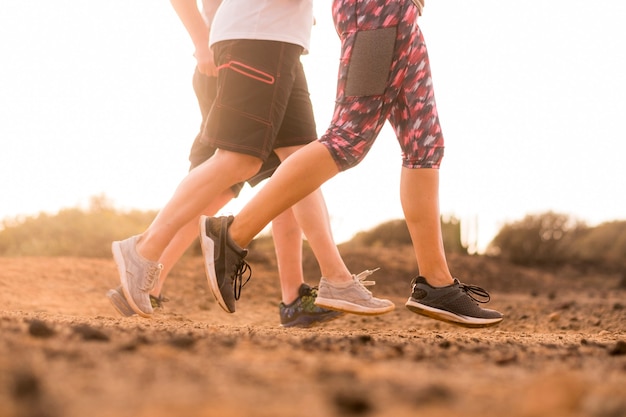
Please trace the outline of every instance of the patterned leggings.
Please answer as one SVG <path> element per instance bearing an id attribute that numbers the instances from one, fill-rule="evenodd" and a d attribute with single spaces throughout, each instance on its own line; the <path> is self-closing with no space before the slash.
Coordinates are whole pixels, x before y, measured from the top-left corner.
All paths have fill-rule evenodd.
<path id="1" fill-rule="evenodd" d="M 358 164 L 368 152 L 386 120 L 390 122 L 401 146 L 403 166 L 409 168 L 439 168 L 443 156 L 444 144 L 436 107 L 427 50 L 421 31 L 417 24 L 418 9 L 413 2 L 405 0 L 333 0 L 333 14 L 336 28 L 341 40 L 341 58 L 338 79 L 336 104 L 331 125 L 320 140 L 329 150 L 340 170 L 346 170 Z"/>

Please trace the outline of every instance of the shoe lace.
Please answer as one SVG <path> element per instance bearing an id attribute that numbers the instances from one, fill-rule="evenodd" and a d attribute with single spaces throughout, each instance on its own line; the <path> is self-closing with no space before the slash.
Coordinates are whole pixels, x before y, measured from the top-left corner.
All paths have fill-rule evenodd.
<path id="1" fill-rule="evenodd" d="M 151 295 L 150 294 L 150 299 L 152 307 L 155 308 L 161 308 L 163 307 L 163 303 L 167 302 L 171 301 L 170 300 L 162 295 L 159 295 L 158 297 Z"/>
<path id="2" fill-rule="evenodd" d="M 251 268 L 247 262 L 242 259 L 235 266 L 234 271 L 232 276 L 233 280 L 233 284 L 234 296 L 235 300 L 239 300 L 241 293 L 242 288 L 247 284 L 251 277 Z M 244 274 L 248 274 L 244 277 Z"/>
<path id="3" fill-rule="evenodd" d="M 359 281 L 363 286 L 371 286 L 375 285 L 375 281 L 367 281 L 364 279 L 371 275 L 375 272 L 379 270 L 381 268 L 375 268 L 377 269 L 369 270 L 365 270 L 358 274 L 354 275 L 355 279 Z"/>
<path id="4" fill-rule="evenodd" d="M 146 273 L 146 277 L 145 286 L 141 289 L 146 292 L 148 292 L 152 290 L 156 284 L 160 275 L 161 271 L 163 268 L 162 264 L 157 264 L 157 265 L 149 267 Z"/>
<path id="5" fill-rule="evenodd" d="M 488 303 L 490 300 L 490 296 L 488 292 L 483 288 L 478 286 L 459 283 L 459 287 L 473 300 L 479 303 Z"/>
<path id="6" fill-rule="evenodd" d="M 381 268 L 377 268 L 373 270 L 367 270 L 363 271 L 359 274 L 353 275 L 355 281 L 360 284 L 359 286 L 361 290 L 365 292 L 370 296 L 373 294 L 366 287 L 375 285 L 375 281 L 371 280 L 364 280 L 369 276 Z"/>

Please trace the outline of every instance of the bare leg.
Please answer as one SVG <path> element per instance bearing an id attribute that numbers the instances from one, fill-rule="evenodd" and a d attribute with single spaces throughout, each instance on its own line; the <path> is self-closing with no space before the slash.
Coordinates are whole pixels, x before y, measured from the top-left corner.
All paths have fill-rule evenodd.
<path id="1" fill-rule="evenodd" d="M 302 267 L 302 232 L 291 210 L 288 209 L 272 221 L 273 227 L 273 237 L 275 244 L 282 295 L 282 300 L 286 305 L 298 298 L 300 285 L 304 282 Z M 163 253 L 159 260 L 163 267 L 158 283 L 150 294 L 157 297 L 161 294 L 164 283 L 170 271 L 198 235 L 198 218 L 196 217 L 181 229 L 172 240 Z M 213 200 L 202 214 L 213 215 L 234 197 L 233 192 L 229 189 Z"/>
<path id="2" fill-rule="evenodd" d="M 448 268 L 443 245 L 440 218 L 438 193 L 439 185 L 439 171 L 435 169 L 412 169 L 402 168 L 400 194 L 403 209 L 408 228 L 411 236 L 420 274 L 425 277 L 431 286 L 445 286 L 453 283 L 453 279 Z"/>
<path id="3" fill-rule="evenodd" d="M 315 302 L 317 306 L 353 313 L 371 315 L 387 313 L 395 308 L 391 301 L 374 297 L 363 285 L 358 276 L 352 275 L 344 263 L 334 242 L 330 228 L 327 210 L 319 186 L 339 172 L 338 168 L 326 147 L 318 142 L 313 142 L 284 159 L 285 155 L 278 153 L 283 162 L 266 185 L 242 210 L 229 227 L 230 238 L 241 247 L 245 247 L 273 217 L 292 205 L 295 215 L 311 246 L 319 263 L 322 274 L 317 298 Z"/>
<path id="4" fill-rule="evenodd" d="M 201 215 L 203 210 L 209 205 L 214 197 L 222 193 L 234 184 L 244 181 L 256 173 L 261 165 L 261 160 L 252 156 L 219 150 L 208 160 L 188 173 L 188 174 L 179 185 L 171 199 L 160 212 L 150 226 L 143 234 L 137 245 L 137 252 L 148 260 L 158 260 L 177 232 L 191 221 Z"/>
<path id="5" fill-rule="evenodd" d="M 304 283 L 304 277 L 302 267 L 302 231 L 291 209 L 287 209 L 272 221 L 272 232 L 277 259 L 280 282 L 281 286 L 282 300 L 284 304 L 291 304 L 299 295 L 300 284 Z"/>
<path id="6" fill-rule="evenodd" d="M 329 218 L 324 198 L 319 187 L 325 180 L 335 175 L 339 171 L 329 153 L 323 145 L 314 142 L 303 148 L 294 147 L 276 149 L 277 154 L 284 161 L 274 175 L 279 177 L 285 173 L 293 173 L 292 179 L 286 179 L 291 184 L 278 193 L 286 197 L 284 190 L 293 191 L 295 202 L 292 208 L 295 216 L 307 239 L 318 261 L 323 276 L 332 282 L 346 282 L 352 280 L 352 275 L 343 261 L 335 243 L 330 226 Z M 310 159 L 312 167 L 308 169 L 302 166 L 300 152 L 319 154 L 318 158 Z M 273 215 L 274 211 L 268 209 L 266 214 L 257 214 L 258 224 L 266 221 L 265 215 Z M 274 199 L 273 193 L 276 188 L 271 188 L 267 198 Z M 287 196 L 282 204 L 289 204 L 293 200 Z M 308 173 L 307 178 L 300 176 L 302 171 L 294 170 L 296 168 Z M 272 181 L 270 181 L 259 193 L 263 193 Z M 329 163 L 323 168 L 325 159 Z M 297 149 L 301 150 L 294 154 Z M 286 165 L 285 169 L 281 168 Z M 235 221 L 239 218 L 239 214 Z"/>
<path id="7" fill-rule="evenodd" d="M 166 248 L 159 259 L 159 261 L 163 266 L 158 282 L 150 293 L 156 297 L 160 296 L 165 281 L 174 265 L 178 261 L 193 242 L 198 235 L 198 216 L 189 222 L 182 228 L 178 232 Z M 202 213 L 208 215 L 213 215 L 234 197 L 233 192 L 229 189 L 213 199 L 210 204 Z"/>
<path id="8" fill-rule="evenodd" d="M 317 142 L 312 142 L 284 161 L 267 184 L 251 199 L 235 218 L 229 229 L 230 236 L 239 246 L 246 247 L 259 232 L 276 216 L 318 188 L 326 181 L 338 173 L 338 169 L 325 147 Z"/>

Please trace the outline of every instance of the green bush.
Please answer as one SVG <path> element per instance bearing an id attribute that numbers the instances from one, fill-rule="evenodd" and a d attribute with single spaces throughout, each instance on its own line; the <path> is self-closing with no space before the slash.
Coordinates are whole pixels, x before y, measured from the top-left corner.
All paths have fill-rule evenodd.
<path id="1" fill-rule="evenodd" d="M 568 248 L 571 261 L 582 264 L 600 265 L 613 270 L 619 270 L 626 271 L 626 221 L 614 221 L 601 224 L 593 228 L 587 229 L 571 242 Z"/>
<path id="2" fill-rule="evenodd" d="M 405 220 L 401 219 L 386 222 L 379 225 L 370 230 L 357 233 L 353 238 L 350 243 L 357 246 L 374 247 L 388 247 L 412 245 L 410 234 Z M 461 242 L 461 228 L 460 221 L 453 217 L 446 220 L 442 220 L 441 225 L 444 245 L 446 252 L 467 254 L 467 247 Z"/>
<path id="3" fill-rule="evenodd" d="M 41 213 L 36 216 L 3 220 L 0 232 L 0 256 L 66 256 L 89 257 L 106 257 L 111 256 L 110 248 L 111 242 L 144 231 L 156 215 L 155 211 L 137 211 L 121 212 L 113 209 L 105 197 L 92 197 L 89 209 L 83 210 L 76 208 L 61 209 L 56 215 Z"/>
<path id="4" fill-rule="evenodd" d="M 156 215 L 156 211 L 121 211 L 114 209 L 105 196 L 92 197 L 88 210 L 70 208 L 64 209 L 53 215 L 44 213 L 35 216 L 7 219 L 0 224 L 0 256 L 51 256 L 110 257 L 110 242 L 139 233 L 146 229 Z M 519 264 L 529 266 L 556 266 L 568 263 L 574 266 L 590 266 L 619 271 L 626 271 L 626 221 L 607 222 L 592 228 L 564 214 L 548 212 L 540 214 L 529 215 L 520 220 L 503 226 L 488 247 L 488 254 Z M 388 248 L 410 246 L 411 240 L 405 220 L 393 220 L 381 224 L 368 231 L 357 233 L 351 241 L 341 245 L 347 247 L 384 247 Z M 461 242 L 461 222 L 453 217 L 441 221 L 444 244 L 447 253 L 467 254 L 467 246 Z M 253 242 L 256 248 L 268 248 L 274 246 L 270 236 L 261 236 Z M 196 241 L 188 253 L 200 254 L 199 246 Z"/>
<path id="5" fill-rule="evenodd" d="M 622 221 L 607 222 L 595 227 L 589 227 L 567 215 L 551 212 L 547 212 L 542 214 L 530 215 L 519 221 L 504 225 L 489 246 L 488 253 L 499 256 L 509 261 L 522 265 L 532 266 L 536 265 L 549 266 L 562 265 L 566 263 L 576 266 L 593 266 L 613 270 L 626 270 L 626 222 Z"/>
<path id="6" fill-rule="evenodd" d="M 498 255 L 505 259 L 518 264 L 527 265 L 541 265 L 558 263 L 563 261 L 569 256 L 565 253 L 563 242 L 568 242 L 568 234 L 584 226 L 571 219 L 568 215 L 551 212 L 535 215 L 528 215 L 519 221 L 504 225 L 490 244 L 488 249 L 489 253 Z"/>

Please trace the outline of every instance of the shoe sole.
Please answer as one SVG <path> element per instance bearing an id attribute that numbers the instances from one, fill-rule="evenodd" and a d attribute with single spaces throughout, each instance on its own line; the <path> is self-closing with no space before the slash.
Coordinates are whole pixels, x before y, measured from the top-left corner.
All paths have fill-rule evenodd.
<path id="1" fill-rule="evenodd" d="M 130 306 L 126 300 L 123 295 L 114 289 L 110 289 L 106 295 L 114 309 L 121 315 L 125 317 L 130 317 L 136 314 L 134 310 Z"/>
<path id="2" fill-rule="evenodd" d="M 333 310 L 336 314 L 330 314 L 326 317 L 320 318 L 319 316 L 313 317 L 306 317 L 305 319 L 301 319 L 288 323 L 281 323 L 280 327 L 286 328 L 290 328 L 294 327 L 299 328 L 309 328 L 319 324 L 327 323 L 335 320 L 344 315 L 339 311 Z"/>
<path id="3" fill-rule="evenodd" d="M 380 315 L 387 313 L 395 309 L 395 305 L 391 304 L 390 306 L 377 308 L 372 308 L 366 307 L 343 300 L 320 298 L 319 294 L 314 304 L 320 307 L 353 314 L 369 316 Z"/>
<path id="4" fill-rule="evenodd" d="M 200 226 L 201 232 L 200 241 L 204 259 L 205 270 L 210 290 L 221 308 L 228 313 L 234 313 L 235 311 L 231 311 L 226 304 L 221 294 L 215 270 L 214 252 L 215 244 L 212 239 L 209 238 L 206 232 L 206 224 L 207 216 L 200 216 Z"/>
<path id="5" fill-rule="evenodd" d="M 481 328 L 493 326 L 499 324 L 503 319 L 503 317 L 491 319 L 478 318 L 461 315 L 438 309 L 424 305 L 415 301 L 410 297 L 405 305 L 410 311 L 418 314 L 459 326 L 470 328 Z"/>
<path id="6" fill-rule="evenodd" d="M 126 268 L 124 258 L 121 250 L 120 243 L 116 241 L 112 245 L 112 252 L 120 277 L 123 292 L 127 302 L 130 307 L 134 312 L 143 317 L 149 318 L 151 315 L 142 311 L 136 304 L 132 298 L 128 290 L 128 278 L 126 272 Z"/>

